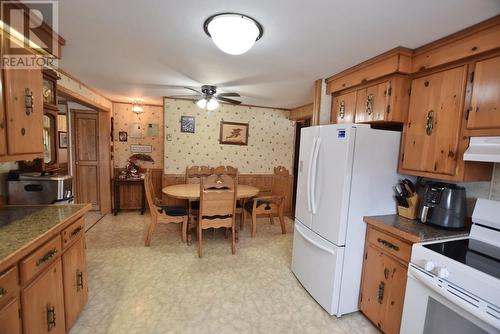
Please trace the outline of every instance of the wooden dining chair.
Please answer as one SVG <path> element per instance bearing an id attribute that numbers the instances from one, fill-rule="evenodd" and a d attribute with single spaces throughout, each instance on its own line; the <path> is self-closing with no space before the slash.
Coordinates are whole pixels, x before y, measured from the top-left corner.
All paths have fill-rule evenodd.
<path id="1" fill-rule="evenodd" d="M 149 171 L 145 174 L 144 181 L 144 185 L 146 197 L 151 217 L 149 225 L 146 225 L 144 232 L 145 236 L 145 246 L 150 246 L 152 236 L 157 224 L 167 224 L 174 223 L 181 224 L 181 235 L 182 241 L 187 242 L 187 230 L 188 218 L 186 208 L 178 207 L 162 206 L 154 193 L 154 189 L 151 177 L 151 173 Z"/>
<path id="2" fill-rule="evenodd" d="M 260 195 L 250 200 L 245 203 L 245 213 L 244 222 L 248 213 L 252 218 L 252 227 L 251 236 L 255 238 L 256 232 L 257 217 L 269 217 L 271 224 L 275 223 L 273 217 L 279 217 L 282 233 L 282 234 L 286 234 L 286 228 L 284 218 L 284 206 L 290 177 L 289 172 L 286 168 L 282 166 L 274 167 L 274 171 L 272 183 L 271 194 L 269 195 Z"/>
<path id="3" fill-rule="evenodd" d="M 186 167 L 185 178 L 185 184 L 199 184 L 202 178 L 213 174 L 213 168 L 206 166 L 199 166 L 195 165 L 195 166 Z M 188 216 L 191 221 L 194 217 L 196 219 L 198 215 L 199 211 L 199 200 L 188 200 Z"/>
<path id="4" fill-rule="evenodd" d="M 213 173 L 217 175 L 228 175 L 234 178 L 235 177 L 239 176 L 239 172 L 237 168 L 230 166 L 219 166 L 215 168 Z M 238 200 L 237 198 L 236 207 L 236 211 L 235 213 L 238 218 L 239 216 L 240 226 L 243 224 L 244 214 L 243 204 L 243 200 Z"/>
<path id="5" fill-rule="evenodd" d="M 231 244 L 232 254 L 236 253 L 235 218 L 235 211 L 237 188 L 237 177 L 234 178 L 228 175 L 216 175 L 214 174 L 207 177 L 202 177 L 200 185 L 200 205 L 199 216 L 197 226 L 198 252 L 199 258 L 203 255 L 202 246 L 203 230 L 210 228 L 219 228 L 223 227 L 231 229 Z"/>

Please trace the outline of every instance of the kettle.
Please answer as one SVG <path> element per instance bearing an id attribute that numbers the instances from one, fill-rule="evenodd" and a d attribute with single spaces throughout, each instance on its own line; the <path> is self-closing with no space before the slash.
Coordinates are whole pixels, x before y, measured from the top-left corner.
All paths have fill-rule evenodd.
<path id="1" fill-rule="evenodd" d="M 459 229 L 465 227 L 466 201 L 466 193 L 465 188 L 454 184 L 435 182 L 428 182 L 425 187 L 423 198 L 419 212 L 420 222 L 433 225 L 437 227 L 448 229 Z"/>

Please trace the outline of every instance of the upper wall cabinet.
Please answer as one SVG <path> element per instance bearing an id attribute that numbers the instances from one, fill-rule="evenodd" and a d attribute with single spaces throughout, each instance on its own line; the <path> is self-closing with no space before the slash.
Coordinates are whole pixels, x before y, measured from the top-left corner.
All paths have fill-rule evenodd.
<path id="1" fill-rule="evenodd" d="M 342 94 L 334 97 L 332 101 L 331 118 L 332 123 L 353 123 L 356 109 L 356 100 L 357 92 L 353 90 L 353 92 Z"/>
<path id="2" fill-rule="evenodd" d="M 475 64 L 472 92 L 470 107 L 468 111 L 467 129 L 473 130 L 478 129 L 498 129 L 500 134 L 500 56 L 480 61 Z"/>

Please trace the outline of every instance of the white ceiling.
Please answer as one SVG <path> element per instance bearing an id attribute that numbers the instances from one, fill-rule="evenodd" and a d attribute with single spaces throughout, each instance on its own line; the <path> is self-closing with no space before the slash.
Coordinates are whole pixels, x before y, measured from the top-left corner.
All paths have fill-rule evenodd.
<path id="1" fill-rule="evenodd" d="M 186 94 L 190 91 L 168 88 L 168 85 L 189 85 L 214 84 L 221 87 L 220 91 L 234 91 L 240 93 L 244 104 L 280 107 L 295 107 L 312 101 L 312 84 L 315 79 L 326 77 L 397 46 L 414 48 L 484 20 L 500 13 L 500 0 L 343 0 L 146 0 L 60 0 L 60 33 L 67 41 L 60 64 L 62 68 L 114 100 L 125 101 L 140 97 L 149 102 L 161 102 L 161 97 L 176 94 Z M 227 55 L 218 50 L 202 29 L 203 21 L 212 14 L 230 11 L 251 15 L 264 26 L 264 37 L 247 53 L 240 56 Z"/>

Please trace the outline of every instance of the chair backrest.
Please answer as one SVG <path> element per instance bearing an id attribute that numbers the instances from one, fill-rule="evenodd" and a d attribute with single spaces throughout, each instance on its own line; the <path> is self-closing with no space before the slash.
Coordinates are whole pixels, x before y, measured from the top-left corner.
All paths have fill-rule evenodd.
<path id="1" fill-rule="evenodd" d="M 192 166 L 186 168 L 185 179 L 185 183 L 195 184 L 199 184 L 202 177 L 205 177 L 210 175 L 213 173 L 213 169 L 208 166 Z"/>
<path id="2" fill-rule="evenodd" d="M 237 176 L 238 174 L 238 169 L 234 167 L 230 166 L 219 166 L 215 168 L 214 169 L 213 174 L 220 175 L 228 175 L 233 177 L 233 178 Z"/>
<path id="3" fill-rule="evenodd" d="M 285 167 L 281 166 L 274 167 L 274 172 L 271 191 L 273 195 L 285 196 L 286 198 L 288 194 L 290 186 L 290 176 L 289 172 Z"/>
<path id="4" fill-rule="evenodd" d="M 157 205 L 157 203 L 151 176 L 151 172 L 149 170 L 145 173 L 144 178 L 144 186 L 147 202 L 148 207 L 152 216 L 154 216 L 158 215 L 160 209 Z"/>
<path id="5" fill-rule="evenodd" d="M 234 178 L 228 175 L 218 175 L 214 174 L 207 177 L 202 177 L 200 185 L 200 203 L 199 220 L 203 225 L 205 221 L 213 227 L 224 226 L 231 226 L 234 222 L 234 218 L 236 202 L 237 184 L 237 177 Z"/>

